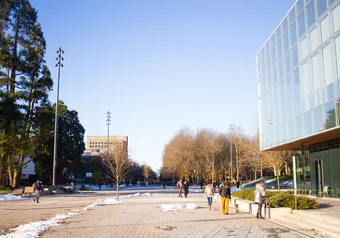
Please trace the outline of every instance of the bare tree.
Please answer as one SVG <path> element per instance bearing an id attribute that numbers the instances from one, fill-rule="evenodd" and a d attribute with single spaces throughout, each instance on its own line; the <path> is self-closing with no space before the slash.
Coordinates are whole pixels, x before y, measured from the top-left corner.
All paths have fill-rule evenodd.
<path id="1" fill-rule="evenodd" d="M 109 172 L 108 176 L 114 181 L 116 182 L 116 198 L 118 201 L 119 197 L 119 184 L 124 181 L 129 172 L 130 164 L 127 154 L 123 149 L 115 149 L 113 150 L 109 150 L 102 155 L 106 164 L 108 168 Z"/>
<path id="2" fill-rule="evenodd" d="M 242 165 L 242 158 L 247 146 L 247 139 L 245 135 L 244 136 L 244 131 L 242 127 L 238 126 L 235 126 L 233 132 L 233 140 L 234 144 L 236 161 L 235 160 L 236 168 L 236 180 L 240 181 L 239 180 L 240 168 Z"/>
<path id="3" fill-rule="evenodd" d="M 190 177 L 197 180 L 202 179 L 221 180 L 226 177 L 231 166 L 230 148 L 231 144 L 226 136 L 210 129 L 199 129 L 197 133 L 193 133 L 187 128 L 183 128 L 175 135 L 165 147 L 163 153 L 163 164 L 161 170 L 162 177 L 167 176 L 178 177 L 187 179 Z M 250 174 L 254 174 L 255 179 L 259 178 L 257 172 L 260 171 L 260 176 L 263 177 L 263 171 L 267 171 L 267 175 L 270 175 L 272 170 L 273 175 L 279 176 L 284 165 L 287 174 L 289 174 L 291 165 L 289 153 L 285 152 L 270 152 L 260 151 L 259 140 L 259 132 L 254 136 L 249 136 L 245 135 L 243 130 L 239 125 L 232 131 L 233 145 L 233 170 L 237 179 L 240 180 L 240 176 L 251 178 Z"/>
<path id="4" fill-rule="evenodd" d="M 281 174 L 281 170 L 283 167 L 285 163 L 285 155 L 284 151 L 269 151 L 271 152 L 266 152 L 266 157 L 268 158 L 268 162 L 269 161 L 274 173 L 274 176 L 276 176 L 277 180 L 278 191 L 280 191 L 280 181 L 279 177 Z"/>
<path id="5" fill-rule="evenodd" d="M 145 164 L 143 166 L 143 176 L 145 177 L 146 181 L 148 181 L 149 175 L 150 177 L 151 167 Z"/>
<path id="6" fill-rule="evenodd" d="M 205 130 L 199 130 L 196 135 L 193 141 L 192 151 L 193 155 L 193 165 L 194 167 L 197 172 L 197 176 L 198 178 L 206 180 L 208 175 L 208 168 L 207 170 L 208 159 L 206 155 L 203 150 L 205 146 L 207 139 L 207 131 Z"/>
<path id="7" fill-rule="evenodd" d="M 257 180 L 257 173 L 260 169 L 260 178 L 264 177 L 263 176 L 263 165 L 264 167 L 263 159 L 265 156 L 265 152 L 260 151 L 259 131 L 257 131 L 257 133 L 250 139 L 250 143 L 248 149 L 248 154 L 249 158 L 248 161 L 248 165 L 254 173 L 254 179 Z"/>
<path id="8" fill-rule="evenodd" d="M 192 154 L 193 156 L 192 149 L 192 144 L 193 138 L 191 132 L 186 128 L 179 130 L 174 137 L 166 146 L 163 153 L 163 165 L 162 172 L 166 174 L 174 174 L 175 176 L 182 177 L 188 179 L 194 172 Z"/>

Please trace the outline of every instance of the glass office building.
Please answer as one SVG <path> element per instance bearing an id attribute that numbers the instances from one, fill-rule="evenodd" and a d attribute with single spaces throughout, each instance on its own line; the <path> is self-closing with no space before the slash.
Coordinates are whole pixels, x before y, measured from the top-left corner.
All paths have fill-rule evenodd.
<path id="1" fill-rule="evenodd" d="M 297 0 L 278 26 L 270 36 L 258 53 L 256 58 L 257 70 L 260 140 L 261 150 L 275 150 L 294 151 L 298 164 L 299 191 L 303 193 L 310 193 L 317 196 L 326 195 L 334 197 L 340 197 L 340 66 L 340 0 Z"/>

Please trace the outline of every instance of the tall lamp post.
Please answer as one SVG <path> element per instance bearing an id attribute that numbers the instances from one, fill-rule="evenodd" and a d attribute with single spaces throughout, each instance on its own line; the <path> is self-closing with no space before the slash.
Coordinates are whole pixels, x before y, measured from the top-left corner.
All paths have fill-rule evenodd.
<path id="1" fill-rule="evenodd" d="M 106 122 L 107 128 L 107 152 L 109 149 L 109 127 L 111 124 L 110 125 L 111 120 L 110 117 L 111 119 L 111 114 L 109 110 L 107 113 L 107 121 L 106 119 L 107 124 Z"/>
<path id="2" fill-rule="evenodd" d="M 59 94 L 60 75 L 60 67 L 63 67 L 63 64 L 60 62 L 64 60 L 63 56 L 61 55 L 65 53 L 64 52 L 61 47 L 60 47 L 57 52 L 58 55 L 56 59 L 57 60 L 57 64 L 54 66 L 58 67 L 58 79 L 56 96 L 56 100 L 55 117 L 54 139 L 54 144 L 53 163 L 53 173 L 52 184 L 53 186 L 56 185 L 56 169 L 57 151 L 57 138 L 58 120 L 58 112 Z"/>
<path id="3" fill-rule="evenodd" d="M 109 131 L 109 127 L 111 124 L 110 125 L 111 119 L 111 114 L 109 110 L 107 113 L 107 121 L 106 119 L 107 124 L 106 122 L 107 128 L 107 156 L 109 156 L 109 133 L 110 135 Z M 106 163 L 106 186 L 108 183 L 108 167 Z"/>
<path id="4" fill-rule="evenodd" d="M 232 147 L 233 147 L 232 142 L 233 125 L 234 124 L 230 124 L 229 127 L 231 133 L 230 140 L 230 159 L 231 157 L 230 166 L 231 171 L 230 173 L 231 179 L 231 183 L 233 180 L 233 158 L 232 154 L 233 156 Z"/>

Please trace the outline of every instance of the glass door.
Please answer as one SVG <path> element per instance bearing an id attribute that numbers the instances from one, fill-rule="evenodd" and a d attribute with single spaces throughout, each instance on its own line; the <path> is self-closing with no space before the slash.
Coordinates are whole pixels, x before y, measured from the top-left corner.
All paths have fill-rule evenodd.
<path id="1" fill-rule="evenodd" d="M 315 160 L 315 173 L 316 185 L 316 189 L 317 195 L 321 195 L 322 197 L 324 184 L 323 165 L 323 161 L 321 160 Z"/>

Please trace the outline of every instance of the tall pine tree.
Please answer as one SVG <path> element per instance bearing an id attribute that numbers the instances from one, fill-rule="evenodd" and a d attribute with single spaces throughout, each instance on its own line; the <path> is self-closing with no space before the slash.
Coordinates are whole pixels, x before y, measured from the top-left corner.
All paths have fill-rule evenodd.
<path id="1" fill-rule="evenodd" d="M 5 7 L 0 16 L 1 47 L 0 52 L 0 143 L 0 188 L 4 186 L 4 177 L 7 172 L 11 187 L 17 187 L 22 169 L 25 164 L 25 157 L 34 158 L 33 142 L 38 133 L 37 123 L 33 124 L 38 112 L 37 108 L 42 103 L 47 103 L 48 93 L 52 88 L 53 82 L 50 76 L 50 72 L 45 64 L 44 57 L 46 49 L 46 44 L 41 27 L 37 20 L 37 13 L 27 0 L 8 0 L 3 3 Z"/>

